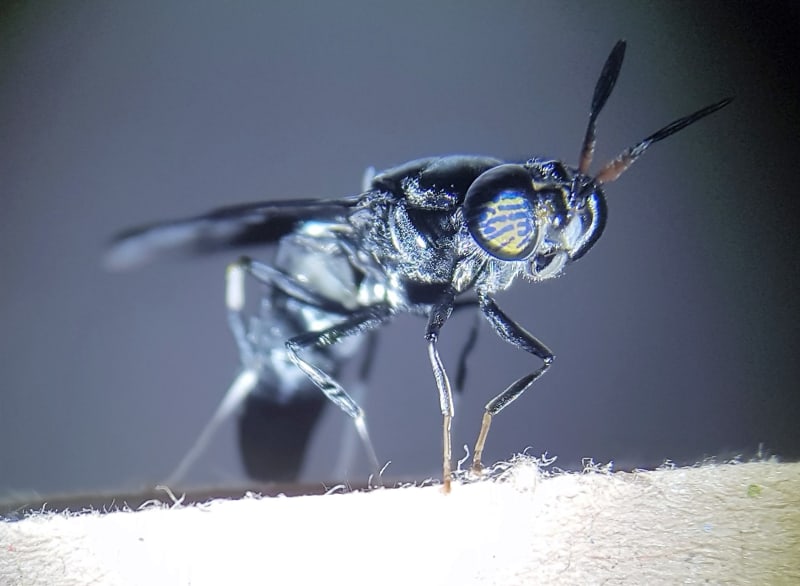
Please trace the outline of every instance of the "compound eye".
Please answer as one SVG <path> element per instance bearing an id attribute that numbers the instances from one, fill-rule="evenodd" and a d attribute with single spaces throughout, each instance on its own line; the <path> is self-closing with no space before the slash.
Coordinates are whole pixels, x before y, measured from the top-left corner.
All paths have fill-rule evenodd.
<path id="1" fill-rule="evenodd" d="M 501 260 L 521 260 L 529 256 L 536 246 L 538 234 L 535 218 L 535 194 L 529 172 L 523 166 L 506 164 L 495 167 L 481 174 L 471 185 L 466 194 L 464 204 L 465 217 L 470 233 L 483 250 Z"/>

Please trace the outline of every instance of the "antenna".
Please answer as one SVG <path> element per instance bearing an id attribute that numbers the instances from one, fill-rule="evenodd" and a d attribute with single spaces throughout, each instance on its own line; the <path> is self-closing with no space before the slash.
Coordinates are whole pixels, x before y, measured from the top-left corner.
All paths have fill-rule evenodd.
<path id="1" fill-rule="evenodd" d="M 652 134 L 634 146 L 625 150 L 601 169 L 595 178 L 596 183 L 608 183 L 614 181 L 632 165 L 651 145 L 672 135 L 703 118 L 717 111 L 731 103 L 734 98 L 726 98 L 682 118 L 678 119 Z"/>
<path id="2" fill-rule="evenodd" d="M 603 108 L 614 87 L 620 72 L 624 57 L 626 46 L 625 40 L 619 40 L 615 45 L 605 63 L 595 88 L 591 106 L 589 120 L 580 155 L 578 171 L 583 175 L 587 174 L 593 157 L 596 141 L 596 119 Z"/>

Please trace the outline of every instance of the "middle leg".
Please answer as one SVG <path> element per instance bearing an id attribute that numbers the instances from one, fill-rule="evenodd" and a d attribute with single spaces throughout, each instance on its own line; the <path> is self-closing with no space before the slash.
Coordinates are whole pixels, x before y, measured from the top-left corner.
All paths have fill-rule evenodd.
<path id="1" fill-rule="evenodd" d="M 388 304 L 378 304 L 353 311 L 346 320 L 321 331 L 308 332 L 295 336 L 286 342 L 286 347 L 289 358 L 326 396 L 334 404 L 351 417 L 367 452 L 375 472 L 380 472 L 380 466 L 371 441 L 366 424 L 364 411 L 339 382 L 330 375 L 301 356 L 301 352 L 305 349 L 326 347 L 339 341 L 346 337 L 363 334 L 384 324 L 393 316 L 393 311 Z"/>

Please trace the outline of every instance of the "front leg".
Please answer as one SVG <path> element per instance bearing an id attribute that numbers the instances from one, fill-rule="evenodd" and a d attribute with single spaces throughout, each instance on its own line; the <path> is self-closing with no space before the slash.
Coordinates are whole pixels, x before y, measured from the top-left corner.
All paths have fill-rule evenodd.
<path id="1" fill-rule="evenodd" d="M 453 311 L 455 300 L 455 291 L 449 287 L 431 309 L 425 334 L 425 338 L 428 344 L 428 353 L 439 396 L 440 407 L 443 418 L 443 489 L 445 493 L 450 492 L 452 471 L 451 470 L 451 423 L 454 412 L 452 393 L 450 383 L 439 354 L 437 344 L 440 330 Z"/>
<path id="2" fill-rule="evenodd" d="M 481 310 L 497 334 L 505 341 L 541 359 L 543 363 L 539 369 L 520 378 L 486 404 L 481 427 L 475 447 L 473 461 L 473 471 L 478 472 L 482 470 L 481 460 L 484 447 L 493 416 L 519 397 L 525 390 L 549 368 L 555 357 L 551 351 L 543 343 L 506 315 L 488 295 L 479 293 L 479 302 Z"/>

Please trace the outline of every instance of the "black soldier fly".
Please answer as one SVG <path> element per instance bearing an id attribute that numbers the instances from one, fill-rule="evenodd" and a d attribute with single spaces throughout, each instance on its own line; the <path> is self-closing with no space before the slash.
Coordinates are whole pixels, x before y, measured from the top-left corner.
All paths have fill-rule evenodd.
<path id="1" fill-rule="evenodd" d="M 277 244 L 276 256 L 270 265 L 244 256 L 228 266 L 226 299 L 230 325 L 241 355 L 241 369 L 217 414 L 227 413 L 256 389 L 267 389 L 276 403 L 316 388 L 351 418 L 376 470 L 379 464 L 369 438 L 364 411 L 337 380 L 337 369 L 355 352 L 364 336 L 403 312 L 427 318 L 424 334 L 443 419 L 443 484 L 448 492 L 452 477 L 450 427 L 454 413 L 451 385 L 438 351 L 440 331 L 457 306 L 476 307 L 503 341 L 536 357 L 542 365 L 512 383 L 487 403 L 473 454 L 473 470 L 480 471 L 483 451 L 492 418 L 514 401 L 549 369 L 555 357 L 550 349 L 500 309 L 492 296 L 509 288 L 518 276 L 535 282 L 555 277 L 592 247 L 605 229 L 607 207 L 602 186 L 615 180 L 652 145 L 731 103 L 727 98 L 669 124 L 623 152 L 593 175 L 588 174 L 594 151 L 596 121 L 619 76 L 626 45 L 620 40 L 610 53 L 595 88 L 577 168 L 542 157 L 515 164 L 483 156 L 447 156 L 418 159 L 369 177 L 360 195 L 330 200 L 312 199 L 255 203 L 223 208 L 194 218 L 145 226 L 120 235 L 110 251 L 109 262 L 116 267 L 130 266 L 167 250 L 202 252 L 248 244 Z M 245 312 L 245 281 L 248 276 L 265 287 L 258 311 Z M 179 475 L 194 456 L 190 454 L 178 470 Z"/>

